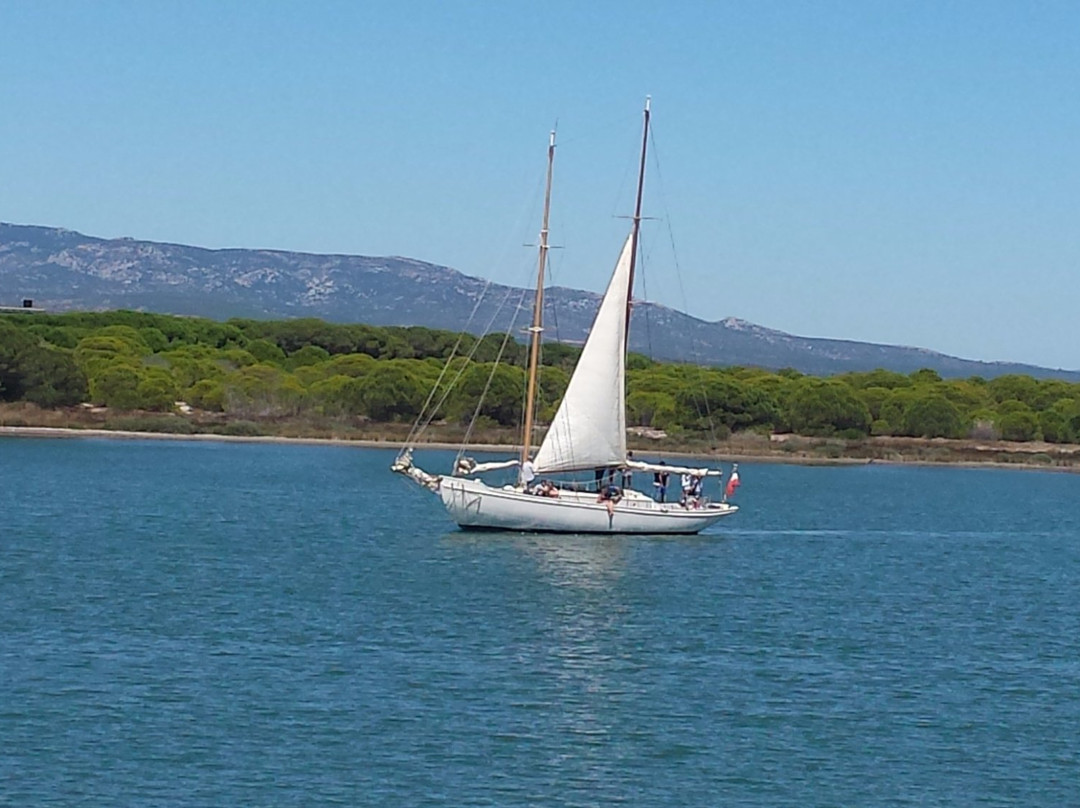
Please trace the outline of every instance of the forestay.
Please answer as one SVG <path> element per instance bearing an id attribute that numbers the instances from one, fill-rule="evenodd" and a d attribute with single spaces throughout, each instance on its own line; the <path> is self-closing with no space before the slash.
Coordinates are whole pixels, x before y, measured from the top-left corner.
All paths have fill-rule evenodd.
<path id="1" fill-rule="evenodd" d="M 564 397 L 535 459 L 536 470 L 541 473 L 623 465 L 626 459 L 625 389 L 626 329 L 634 239 L 631 235 L 626 242 Z"/>

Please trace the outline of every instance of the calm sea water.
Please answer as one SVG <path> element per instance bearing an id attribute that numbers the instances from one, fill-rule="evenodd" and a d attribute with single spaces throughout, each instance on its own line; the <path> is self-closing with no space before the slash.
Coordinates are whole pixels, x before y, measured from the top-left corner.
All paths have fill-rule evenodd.
<path id="1" fill-rule="evenodd" d="M 0 439 L 0 803 L 7 805 L 526 806 L 601 805 L 1080 805 L 1080 476 L 1016 471 L 886 467 L 812 468 L 744 464 L 740 514 L 701 537 L 672 539 L 465 534 L 451 528 L 435 498 L 387 472 L 390 452 L 341 448 L 233 444 Z M 426 454 L 429 466 L 448 465 L 450 455 Z"/>

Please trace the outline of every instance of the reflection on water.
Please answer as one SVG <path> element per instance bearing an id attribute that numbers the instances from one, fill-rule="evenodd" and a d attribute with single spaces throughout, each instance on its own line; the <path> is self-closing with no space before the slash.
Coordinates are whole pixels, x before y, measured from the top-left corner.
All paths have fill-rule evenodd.
<path id="1" fill-rule="evenodd" d="M 621 585 L 638 538 L 587 535 L 460 532 L 448 535 L 445 540 L 474 548 L 512 549 L 517 556 L 528 560 L 536 582 L 548 595 L 535 601 L 544 603 L 547 611 L 539 617 L 542 627 L 542 643 L 535 650 L 533 674 L 549 694 L 545 706 L 556 734 L 579 750 L 571 777 L 580 789 L 596 789 L 611 772 L 612 761 L 603 753 L 619 726 L 620 702 L 629 695 L 626 685 L 616 683 L 628 668 L 640 667 L 637 648 L 620 646 L 626 617 L 633 610 L 626 589 Z M 566 761 L 552 760 L 564 766 Z"/>
<path id="2" fill-rule="evenodd" d="M 537 534 L 518 537 L 514 545 L 534 560 L 541 575 L 556 585 L 577 587 L 588 589 L 612 587 L 624 573 L 628 552 L 625 539 L 606 536 L 590 536 L 586 535 L 556 536 Z"/>
<path id="3" fill-rule="evenodd" d="M 461 532 L 448 533 L 443 540 L 459 545 L 469 545 L 481 547 L 512 547 L 533 561 L 543 580 L 555 585 L 583 588 L 606 588 L 612 586 L 624 573 L 628 552 L 628 539 L 623 537 L 559 534 L 527 534 L 511 532 Z"/>

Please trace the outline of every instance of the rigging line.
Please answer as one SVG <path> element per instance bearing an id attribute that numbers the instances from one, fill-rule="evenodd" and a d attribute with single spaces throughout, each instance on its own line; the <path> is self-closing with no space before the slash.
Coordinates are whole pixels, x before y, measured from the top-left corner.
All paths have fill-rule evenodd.
<path id="1" fill-rule="evenodd" d="M 559 329 L 557 300 L 555 295 L 546 295 L 544 300 L 548 303 L 551 313 L 554 326 L 554 332 L 555 342 L 560 342 L 560 333 Z M 549 279 L 548 288 L 550 290 L 556 288 L 554 283 L 557 272 L 553 258 L 549 251 L 548 261 L 549 271 Z M 541 349 L 543 344 L 542 340 Z"/>
<path id="2" fill-rule="evenodd" d="M 465 367 L 460 368 L 435 405 L 429 413 L 428 409 L 459 350 L 466 335 L 493 283 L 490 277 L 485 277 L 484 285 L 444 365 L 421 410 L 413 424 L 401 449 L 414 448 L 414 443 L 430 425 L 445 402 L 464 372 Z M 528 196 L 522 204 L 517 217 L 517 225 L 509 232 L 518 232 L 523 228 L 526 218 L 532 219 L 530 212 L 534 212 L 544 181 L 543 172 L 538 178 L 532 194 Z M 509 287 L 503 301 L 496 309 L 495 313 L 484 330 L 477 338 L 466 358 L 470 362 L 477 350 L 482 339 L 489 333 L 503 307 L 513 292 L 513 287 Z M 502 255 L 508 254 L 511 239 L 508 235 L 507 242 L 501 250 Z M 500 259 L 496 265 L 500 265 L 505 262 Z"/>
<path id="3" fill-rule="evenodd" d="M 481 293 L 473 307 L 464 329 L 459 333 L 456 341 L 440 372 L 438 377 L 418 415 L 407 437 L 402 449 L 412 448 L 412 443 L 430 423 L 442 402 L 435 407 L 427 421 L 421 427 L 420 424 L 427 412 L 429 406 L 459 349 L 468 329 L 468 328 L 492 283 L 489 279 L 485 284 Z"/>
<path id="4" fill-rule="evenodd" d="M 598 142 L 602 144 L 609 144 L 613 141 L 609 134 L 617 127 L 621 129 L 631 121 L 636 125 L 640 123 L 640 114 L 628 115 L 624 112 L 620 112 L 594 125 L 589 129 L 577 135 L 567 138 L 564 134 L 560 134 L 559 144 L 561 148 L 578 143 Z"/>
<path id="5" fill-rule="evenodd" d="M 498 354 L 482 391 L 460 447 L 456 456 L 454 467 L 456 468 L 464 453 L 470 439 L 495 373 L 508 343 L 512 336 L 513 327 L 506 331 Z M 512 322 L 516 322 L 529 289 L 522 289 Z"/>
<path id="6" fill-rule="evenodd" d="M 491 316 L 483 335 L 478 339 L 467 357 L 471 361 L 482 341 L 491 331 L 503 308 L 516 291 L 520 293 L 517 299 L 517 304 L 504 335 L 494 364 L 480 399 L 477 403 L 475 412 L 459 449 L 455 462 L 464 455 L 464 448 L 469 442 L 477 418 L 483 405 L 485 396 L 492 380 L 495 376 L 496 369 L 504 354 L 517 326 L 517 320 L 521 316 L 524 300 L 531 290 L 527 287 L 515 288 L 508 285 L 507 292 L 495 312 Z M 450 392 L 464 373 L 466 368 L 462 366 L 454 380 L 443 395 L 440 405 L 445 401 Z"/>
<path id="7" fill-rule="evenodd" d="M 423 420 L 423 424 L 414 433 L 410 433 L 412 440 L 416 440 L 430 425 L 440 410 L 468 367 L 468 363 L 472 361 L 483 340 L 491 330 L 502 309 L 515 291 L 514 287 L 508 287 L 502 301 L 496 308 L 481 335 L 477 337 L 463 363 L 450 383 L 444 390 L 442 395 L 438 402 L 427 414 L 427 418 L 423 419 L 423 415 L 419 416 L 414 428 Z M 446 362 L 438 380 L 429 395 L 429 401 L 438 389 L 439 382 L 444 378 L 445 372 L 449 369 L 453 355 Z M 458 345 L 463 339 L 467 332 L 462 332 L 459 336 Z M 513 317 L 516 321 L 517 312 Z M 479 306 L 480 301 L 475 305 Z"/>
<path id="8" fill-rule="evenodd" d="M 647 305 L 648 301 L 647 285 L 646 280 L 646 270 L 645 251 L 643 243 L 642 234 L 639 232 L 639 244 L 640 252 L 638 264 L 639 266 L 643 298 L 644 315 L 646 336 L 647 354 L 650 359 L 654 358 L 653 353 L 653 348 L 651 340 L 651 320 L 650 313 L 651 307 Z"/>
<path id="9" fill-rule="evenodd" d="M 469 316 L 458 335 L 456 342 L 422 408 L 411 428 L 402 449 L 413 448 L 414 443 L 433 421 L 436 415 L 464 371 L 460 369 L 440 400 L 429 413 L 428 408 L 453 360 L 456 356 L 461 344 L 494 282 L 490 278 L 486 278 L 481 292 L 473 306 Z M 513 293 L 513 287 L 508 287 L 502 303 L 497 306 L 495 312 L 473 346 L 466 358 L 471 360 L 477 349 L 480 341 L 488 334 L 506 302 Z"/>
<path id="10" fill-rule="evenodd" d="M 542 203 L 545 175 L 542 171 L 536 178 L 531 191 L 521 204 L 512 227 L 508 229 L 503 243 L 497 252 L 495 259 L 490 261 L 485 261 L 485 265 L 489 267 L 485 274 L 492 274 L 499 275 L 501 269 L 510 264 L 516 265 L 516 259 L 510 259 L 511 254 L 516 254 L 522 245 L 522 241 L 526 238 L 523 234 L 528 231 L 532 221 L 537 218 L 536 211 Z M 528 269 L 522 269 L 522 275 L 527 278 Z"/>
<path id="11" fill-rule="evenodd" d="M 465 357 L 465 361 L 458 370 L 452 381 L 445 389 L 438 403 L 431 411 L 424 425 L 423 429 L 427 428 L 433 420 L 469 366 L 482 343 L 483 339 L 487 336 L 505 304 L 510 298 L 515 290 L 510 286 L 502 301 L 496 309 L 482 335 L 477 338 L 469 352 Z M 511 322 L 510 330 L 506 333 L 511 333 L 515 322 Z M 516 321 L 518 311 L 514 313 L 513 321 Z"/>
<path id="12" fill-rule="evenodd" d="M 527 373 L 521 377 L 521 385 L 520 392 L 523 405 L 527 402 L 527 394 L 528 380 Z M 524 434 L 525 422 L 525 407 L 523 406 L 518 420 L 517 429 L 517 434 Z M 537 373 L 537 386 L 539 389 L 539 379 L 540 375 L 538 366 Z"/>
<path id="13" fill-rule="evenodd" d="M 403 445 L 402 450 L 414 448 L 415 442 L 431 423 L 445 399 L 445 395 L 429 412 L 429 407 L 454 359 L 467 332 L 461 331 L 450 353 L 447 357 L 437 378 L 409 432 Z"/>
<path id="14" fill-rule="evenodd" d="M 459 334 L 455 345 L 445 363 L 442 370 L 409 434 L 405 448 L 411 448 L 411 442 L 416 440 L 431 423 L 464 371 L 464 367 L 460 369 L 436 405 L 427 415 L 426 421 L 424 416 L 431 401 L 450 366 L 464 338 L 468 333 L 468 327 L 475 317 L 493 282 L 488 279 L 466 322 L 465 327 Z M 508 287 L 501 303 L 497 305 L 494 312 L 480 335 L 476 339 L 466 357 L 466 361 L 471 361 L 484 337 L 490 332 L 503 307 L 514 291 L 513 287 Z"/>
<path id="15" fill-rule="evenodd" d="M 655 126 L 650 131 L 651 152 L 655 168 L 656 180 L 661 206 L 665 213 L 664 219 L 666 224 L 676 272 L 676 276 L 683 313 L 687 311 L 688 307 L 678 254 L 675 243 L 670 213 L 668 212 L 662 172 L 660 166 L 660 159 L 659 150 L 655 141 Z M 701 400 L 705 411 L 704 415 L 708 424 L 710 436 L 714 444 L 717 440 L 715 425 L 709 405 L 708 396 L 703 375 L 697 372 L 701 395 Z M 698 366 L 697 340 L 690 334 L 690 357 L 693 365 Z M 695 396 L 695 407 L 698 411 L 698 416 L 702 415 L 701 409 Z"/>
<path id="16" fill-rule="evenodd" d="M 622 176 L 613 200 L 610 214 L 612 218 L 628 219 L 633 217 L 621 213 L 622 208 L 620 204 L 627 194 L 628 188 L 631 199 L 630 207 L 633 208 L 634 193 L 637 189 L 638 177 L 640 166 L 640 151 L 636 148 L 630 152 L 629 160 L 625 162 Z M 636 123 L 640 126 L 640 112 Z M 651 143 L 652 136 L 650 127 L 649 135 Z"/>

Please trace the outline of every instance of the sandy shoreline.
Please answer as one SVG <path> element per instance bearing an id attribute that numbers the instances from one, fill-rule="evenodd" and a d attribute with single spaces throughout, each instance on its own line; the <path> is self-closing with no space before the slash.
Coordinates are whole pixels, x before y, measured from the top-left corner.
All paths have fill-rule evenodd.
<path id="1" fill-rule="evenodd" d="M 203 433 L 185 434 L 98 429 L 20 426 L 0 426 L 0 438 L 96 439 L 129 440 L 191 441 L 293 445 L 310 445 L 397 450 L 401 445 L 393 441 L 368 439 L 308 438 L 273 436 L 238 436 Z M 918 458 L 810 457 L 806 455 L 734 453 L 727 454 L 662 450 L 654 452 L 638 449 L 641 455 L 654 454 L 670 458 L 695 458 L 717 463 L 760 463 L 815 466 L 895 465 L 942 466 L 969 468 L 1005 468 L 1080 473 L 1080 467 L 1053 465 L 1020 460 L 1005 462 L 993 460 L 958 460 L 936 461 Z M 521 447 L 508 444 L 473 444 L 468 449 L 474 453 L 516 453 Z M 459 444 L 447 442 L 425 442 L 417 445 L 417 450 L 458 450 Z"/>
<path id="2" fill-rule="evenodd" d="M 276 436 L 235 436 L 204 433 L 184 434 L 98 429 L 0 426 L 0 437 L 74 439 L 98 438 L 120 440 L 207 441 L 211 442 L 316 445 L 362 448 L 399 449 L 401 445 L 395 442 L 367 439 L 317 438 L 300 438 Z M 686 452 L 663 450 L 654 453 L 666 457 L 699 458 L 720 462 L 762 462 L 804 465 L 867 465 L 871 460 L 860 458 L 816 458 L 745 454 L 712 454 L 700 452 Z M 520 446 L 509 444 L 470 444 L 469 452 L 513 454 L 520 451 Z M 447 442 L 422 442 L 415 447 L 419 450 L 458 450 L 459 444 Z M 649 453 L 638 449 L 641 454 Z"/>
<path id="3" fill-rule="evenodd" d="M 0 426 L 0 437 L 51 438 L 101 438 L 126 440 L 214 441 L 219 442 L 351 446 L 359 448 L 373 448 L 396 449 L 400 447 L 395 442 L 364 439 L 303 438 L 273 436 L 240 436 L 205 433 L 185 434 L 98 429 L 87 429 L 44 427 L 22 427 Z M 435 449 L 456 449 L 458 445 L 447 443 L 424 443 L 425 447 Z M 496 451 L 513 447 L 493 445 L 477 447 L 477 451 Z"/>

